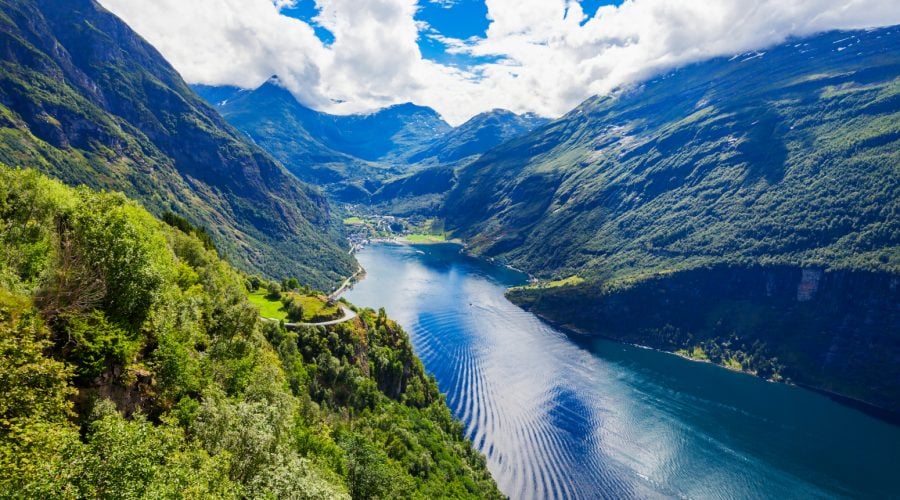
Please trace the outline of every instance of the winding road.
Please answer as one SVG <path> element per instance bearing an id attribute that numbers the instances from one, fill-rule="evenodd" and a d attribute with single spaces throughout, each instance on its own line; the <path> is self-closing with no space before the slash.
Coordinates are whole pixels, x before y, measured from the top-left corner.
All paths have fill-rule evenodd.
<path id="1" fill-rule="evenodd" d="M 341 303 L 340 307 L 344 315 L 340 318 L 321 322 L 312 322 L 308 323 L 304 322 L 293 323 L 285 322 L 283 326 L 290 328 L 309 326 L 326 326 L 333 325 L 349 321 L 357 317 L 357 313 Z M 263 321 L 278 322 L 279 320 L 272 318 L 260 317 Z"/>

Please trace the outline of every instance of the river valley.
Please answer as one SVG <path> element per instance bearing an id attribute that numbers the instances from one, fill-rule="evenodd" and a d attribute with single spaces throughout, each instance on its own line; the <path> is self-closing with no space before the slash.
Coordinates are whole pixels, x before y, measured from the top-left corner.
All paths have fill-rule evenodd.
<path id="1" fill-rule="evenodd" d="M 360 306 L 383 307 L 404 326 L 427 370 L 435 375 L 452 411 L 464 423 L 467 434 L 483 454 L 502 491 L 514 499 L 545 498 L 679 497 L 684 498 L 773 498 L 888 497 L 900 491 L 896 465 L 900 460 L 900 428 L 801 388 L 773 383 L 711 365 L 689 361 L 673 355 L 598 339 L 571 338 L 507 301 L 504 288 L 525 282 L 520 273 L 459 254 L 459 246 L 374 244 L 357 254 L 367 277 L 343 295 Z"/>

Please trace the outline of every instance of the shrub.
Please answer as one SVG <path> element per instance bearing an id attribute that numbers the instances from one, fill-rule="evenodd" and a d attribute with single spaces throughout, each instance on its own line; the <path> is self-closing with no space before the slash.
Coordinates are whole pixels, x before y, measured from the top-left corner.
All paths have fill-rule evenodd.
<path id="1" fill-rule="evenodd" d="M 270 282 L 267 286 L 267 298 L 271 300 L 280 300 L 282 291 L 281 287 L 278 283 Z"/>

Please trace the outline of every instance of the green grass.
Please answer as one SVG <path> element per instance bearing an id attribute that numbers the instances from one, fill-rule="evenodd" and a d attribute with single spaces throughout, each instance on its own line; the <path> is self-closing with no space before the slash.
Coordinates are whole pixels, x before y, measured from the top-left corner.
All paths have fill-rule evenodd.
<path id="1" fill-rule="evenodd" d="M 412 243 L 431 243 L 446 242 L 447 240 L 445 234 L 434 235 L 432 234 L 420 234 L 416 233 L 414 234 L 410 234 L 405 237 L 406 240 Z"/>
<path id="2" fill-rule="evenodd" d="M 343 224 L 348 225 L 362 225 L 366 223 L 364 220 L 359 217 L 353 216 L 343 219 Z"/>
<path id="3" fill-rule="evenodd" d="M 318 297 L 301 295 L 299 299 L 303 307 L 303 321 L 308 322 L 316 320 L 326 320 L 335 317 L 339 312 L 338 305 L 330 306 Z"/>
<path id="4" fill-rule="evenodd" d="M 266 297 L 267 292 L 263 288 L 249 294 L 249 301 L 254 305 L 258 307 L 260 312 L 260 316 L 266 318 L 278 320 L 286 320 L 287 314 L 283 309 L 283 305 L 280 300 L 271 300 Z"/>
<path id="5" fill-rule="evenodd" d="M 699 360 L 707 360 L 708 362 L 709 358 L 704 350 L 701 346 L 694 346 L 693 350 L 689 355 L 692 359 Z"/>
<path id="6" fill-rule="evenodd" d="M 743 371 L 743 367 L 741 363 L 737 359 L 733 358 L 728 358 L 723 360 L 724 366 L 732 370 L 739 371 Z"/>
<path id="7" fill-rule="evenodd" d="M 338 305 L 328 306 L 326 302 L 317 296 L 297 295 L 303 307 L 303 322 L 310 322 L 330 319 L 338 315 L 339 309 Z M 281 300 L 270 300 L 267 296 L 266 290 L 261 289 L 249 294 L 249 298 L 250 302 L 259 308 L 261 317 L 282 321 L 287 321 L 287 313 L 284 309 Z"/>
<path id="8" fill-rule="evenodd" d="M 585 282 L 585 279 L 577 275 L 575 275 L 562 279 L 544 282 L 533 285 L 529 285 L 518 287 L 513 287 L 517 289 L 532 290 L 570 286 L 576 286 Z"/>

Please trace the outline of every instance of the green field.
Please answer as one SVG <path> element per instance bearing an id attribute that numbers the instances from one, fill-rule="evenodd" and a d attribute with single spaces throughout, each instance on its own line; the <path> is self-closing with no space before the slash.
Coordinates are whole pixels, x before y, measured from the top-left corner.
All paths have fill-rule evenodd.
<path id="1" fill-rule="evenodd" d="M 298 299 L 302 303 L 303 309 L 303 321 L 308 322 L 331 319 L 338 315 L 339 309 L 338 305 L 328 306 L 326 302 L 316 296 L 298 295 Z M 259 308 L 261 317 L 278 320 L 287 320 L 287 313 L 284 309 L 281 300 L 271 300 L 266 297 L 267 292 L 263 288 L 249 294 L 249 298 L 250 302 Z"/>
<path id="2" fill-rule="evenodd" d="M 528 285 L 514 288 L 518 289 L 531 290 L 550 288 L 555 288 L 569 286 L 576 286 L 585 282 L 584 278 L 577 275 L 574 275 L 567 278 L 552 281 L 542 282 L 532 285 Z"/>
<path id="3" fill-rule="evenodd" d="M 267 293 L 265 289 L 260 289 L 249 294 L 249 301 L 254 305 L 258 307 L 260 312 L 260 316 L 266 318 L 278 320 L 285 320 L 287 315 L 283 308 L 283 304 L 278 300 L 273 301 L 265 297 Z"/>
<path id="4" fill-rule="evenodd" d="M 318 297 L 312 296 L 300 295 L 299 299 L 303 306 L 303 321 L 308 322 L 329 320 L 335 318 L 339 313 L 339 308 L 337 305 L 329 306 Z"/>
<path id="5" fill-rule="evenodd" d="M 404 237 L 406 241 L 413 243 L 431 243 L 446 242 L 447 240 L 444 234 L 435 235 L 431 234 L 410 234 Z"/>
<path id="6" fill-rule="evenodd" d="M 365 224 L 365 221 L 359 217 L 353 216 L 354 217 L 350 217 L 343 219 L 343 224 L 348 225 L 361 225 Z"/>

